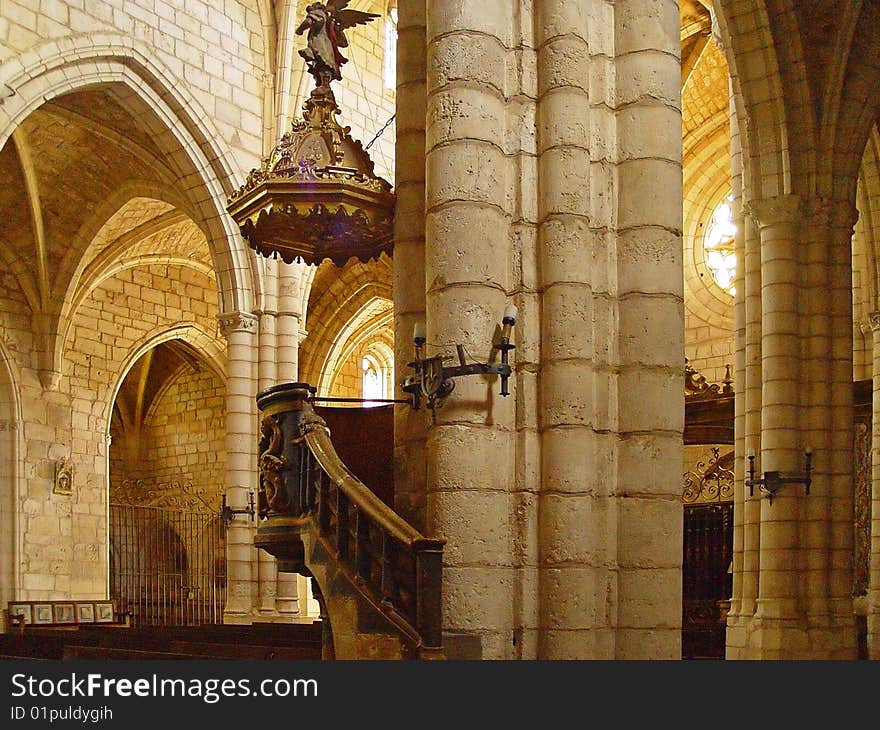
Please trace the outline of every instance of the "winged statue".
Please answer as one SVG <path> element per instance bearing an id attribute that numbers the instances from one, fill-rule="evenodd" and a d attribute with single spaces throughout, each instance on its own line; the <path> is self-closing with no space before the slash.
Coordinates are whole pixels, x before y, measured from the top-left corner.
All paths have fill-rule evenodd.
<path id="1" fill-rule="evenodd" d="M 304 59 L 318 86 L 329 85 L 330 80 L 341 80 L 340 67 L 349 60 L 343 56 L 340 49 L 349 45 L 344 31 L 356 25 L 365 24 L 380 16 L 376 14 L 347 8 L 351 0 L 328 0 L 309 4 L 306 8 L 306 16 L 295 32 L 298 36 L 307 31 L 307 47 L 298 51 Z"/>

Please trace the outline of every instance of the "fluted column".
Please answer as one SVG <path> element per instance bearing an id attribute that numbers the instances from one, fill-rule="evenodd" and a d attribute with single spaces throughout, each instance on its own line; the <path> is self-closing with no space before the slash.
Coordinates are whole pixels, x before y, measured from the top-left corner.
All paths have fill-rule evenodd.
<path id="1" fill-rule="evenodd" d="M 263 268 L 263 285 L 262 308 L 258 313 L 259 319 L 259 354 L 257 391 L 260 391 L 276 383 L 276 361 L 277 273 L 279 260 L 263 258 L 260 262 Z M 258 601 L 257 610 L 263 619 L 277 617 L 276 605 L 277 563 L 275 557 L 264 550 L 255 548 L 257 555 L 258 579 Z"/>
<path id="2" fill-rule="evenodd" d="M 397 195 L 394 224 L 394 255 L 393 280 L 396 380 L 400 383 L 408 374 L 404 365 L 413 360 L 413 326 L 425 319 L 425 156 L 426 92 L 425 0 L 399 0 L 397 53 L 395 190 Z M 423 414 L 405 405 L 397 405 L 394 412 L 394 462 L 395 506 L 398 512 L 419 529 L 425 528 L 426 477 L 425 448 L 426 431 Z M 398 390 L 395 397 L 404 395 Z"/>
<path id="3" fill-rule="evenodd" d="M 601 247 L 602 232 L 591 228 L 590 132 L 592 127 L 589 88 L 591 75 L 588 14 L 567 12 L 565 0 L 549 0 L 536 5 L 536 32 L 538 96 L 537 110 L 539 290 L 543 291 L 541 313 L 541 366 L 539 424 L 541 435 L 542 473 L 538 504 L 539 538 L 539 619 L 538 658 L 552 659 L 571 658 L 614 658 L 614 633 L 606 607 L 607 586 L 615 582 L 614 530 L 613 482 L 589 478 L 597 454 L 605 448 L 600 432 L 609 427 L 591 402 L 596 388 L 596 355 L 596 331 L 589 324 L 596 319 L 608 320 L 609 297 L 596 302 L 593 295 L 593 259 Z M 565 605 L 578 606 L 579 611 L 559 610 Z"/>
<path id="4" fill-rule="evenodd" d="M 226 487 L 227 504 L 235 510 L 247 507 L 248 492 L 255 489 L 254 453 L 256 448 L 256 407 L 255 398 L 257 382 L 255 377 L 256 353 L 255 341 L 258 319 L 252 313 L 234 312 L 219 316 L 221 333 L 227 340 L 226 452 L 227 456 Z M 255 590 L 252 555 L 253 547 L 253 526 L 245 516 L 237 515 L 227 529 L 227 596 L 224 618 L 224 623 L 251 623 L 252 602 Z"/>
<path id="5" fill-rule="evenodd" d="M 830 212 L 828 310 L 830 321 L 830 377 L 826 395 L 830 410 L 829 477 L 829 509 L 830 529 L 826 531 L 830 574 L 827 581 L 827 605 L 827 631 L 812 639 L 812 643 L 820 647 L 817 658 L 840 659 L 855 659 L 858 652 L 853 605 L 854 494 L 853 453 L 854 419 L 853 400 L 853 299 L 852 239 L 858 214 L 854 201 L 832 199 Z M 825 646 L 835 647 L 830 654 Z"/>
<path id="6" fill-rule="evenodd" d="M 738 264 L 735 277 L 734 324 L 735 351 L 734 370 L 735 413 L 734 417 L 735 449 L 736 457 L 734 467 L 735 478 L 732 559 L 733 583 L 730 609 L 727 618 L 726 643 L 726 655 L 732 658 L 740 652 L 745 642 L 744 633 L 741 629 L 743 606 L 743 579 L 745 548 L 745 530 L 744 509 L 745 505 L 743 455 L 746 451 L 745 442 L 746 324 L 746 218 L 744 214 L 742 197 L 743 177 L 743 151 L 733 94 L 729 100 L 731 139 L 731 175 L 734 203 L 734 221 L 736 225 L 735 252 Z"/>
<path id="7" fill-rule="evenodd" d="M 510 251 L 509 164 L 504 152 L 505 112 L 505 68 L 513 59 L 504 40 L 510 36 L 512 3 L 505 0 L 477 3 L 466 0 L 429 0 L 427 4 L 427 83 L 425 265 L 428 354 L 437 353 L 440 343 L 460 343 L 473 359 L 486 359 L 506 305 Z M 500 398 L 498 379 L 472 376 L 457 379 L 454 392 L 429 421 L 427 443 L 427 506 L 429 534 L 448 540 L 444 553 L 443 626 L 448 631 L 480 635 L 483 659 L 506 659 L 513 654 L 513 579 L 510 492 L 514 483 L 513 424 L 514 397 Z"/>
<path id="8" fill-rule="evenodd" d="M 868 315 L 872 332 L 873 355 L 872 452 L 872 466 L 870 567 L 867 626 L 868 632 L 868 654 L 870 659 L 880 659 L 880 312 L 874 312 Z"/>
<path id="9" fill-rule="evenodd" d="M 298 381 L 298 350 L 302 335 L 302 323 L 304 316 L 304 303 L 307 299 L 311 280 L 309 269 L 302 263 L 287 264 L 279 260 L 277 274 L 278 291 L 277 334 L 275 383 Z M 300 605 L 297 574 L 278 570 L 275 607 L 282 618 L 289 619 L 301 613 L 304 606 Z"/>
<path id="10" fill-rule="evenodd" d="M 683 305 L 680 26 L 678 3 L 670 0 L 618 0 L 614 3 L 595 3 L 597 28 L 590 35 L 601 37 L 609 6 L 614 12 L 614 77 L 615 137 L 607 142 L 617 163 L 616 171 L 596 167 L 592 210 L 604 211 L 605 180 L 612 180 L 617 201 L 615 218 L 594 220 L 594 225 L 616 228 L 616 245 L 596 251 L 594 271 L 601 272 L 609 260 L 615 274 L 593 279 L 597 377 L 593 394 L 594 424 L 607 426 L 606 445 L 597 450 L 590 489 L 600 491 L 608 461 L 615 505 L 606 539 L 616 548 L 617 581 L 608 590 L 616 601 L 609 620 L 615 624 L 614 659 L 677 659 L 681 657 L 681 592 L 682 536 L 681 486 L 684 416 L 682 369 L 684 358 L 684 309 Z M 607 389 L 616 395 L 606 413 Z M 606 157 L 600 148 L 593 153 L 594 163 Z M 608 291 L 611 307 L 600 307 Z M 601 109 L 602 97 L 590 101 Z M 597 69 L 606 70 L 599 57 Z"/>
<path id="11" fill-rule="evenodd" d="M 801 436 L 798 429 L 800 356 L 798 332 L 798 293 L 797 234 L 800 198 L 790 195 L 751 203 L 751 211 L 759 226 L 761 243 L 762 313 L 761 361 L 762 367 L 761 447 L 755 466 L 761 473 L 772 470 L 791 472 L 803 467 Z M 771 501 L 757 492 L 753 498 L 761 502 L 761 539 L 759 551 L 760 580 L 756 614 L 767 628 L 795 628 L 799 614 L 797 576 L 797 567 L 800 561 L 798 521 L 800 516 L 800 490 L 790 488 L 781 490 Z"/>

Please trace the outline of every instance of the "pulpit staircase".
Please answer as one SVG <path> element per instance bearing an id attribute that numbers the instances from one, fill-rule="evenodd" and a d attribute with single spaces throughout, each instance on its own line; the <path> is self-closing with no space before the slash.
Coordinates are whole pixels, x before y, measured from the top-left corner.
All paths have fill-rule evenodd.
<path id="1" fill-rule="evenodd" d="M 347 659 L 442 659 L 441 584 L 443 541 L 420 534 L 351 472 L 338 456 L 325 420 L 317 414 L 310 400 L 315 388 L 303 383 L 285 383 L 262 391 L 256 398 L 261 416 L 259 511 L 261 518 L 254 544 L 277 557 L 279 570 L 310 576 L 325 628 L 324 658 Z"/>

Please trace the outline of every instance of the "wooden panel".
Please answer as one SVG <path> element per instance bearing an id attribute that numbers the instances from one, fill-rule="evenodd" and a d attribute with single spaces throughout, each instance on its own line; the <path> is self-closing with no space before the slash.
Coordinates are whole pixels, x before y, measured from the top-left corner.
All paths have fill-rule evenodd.
<path id="1" fill-rule="evenodd" d="M 394 508 L 393 457 L 393 404 L 368 408 L 333 407 L 316 405 L 314 410 L 327 423 L 333 445 L 342 462 L 387 505 Z"/>

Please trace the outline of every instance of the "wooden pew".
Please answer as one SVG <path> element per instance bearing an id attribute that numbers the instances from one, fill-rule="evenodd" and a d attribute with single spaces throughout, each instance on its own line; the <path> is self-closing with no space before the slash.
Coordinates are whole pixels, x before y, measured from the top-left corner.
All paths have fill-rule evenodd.
<path id="1" fill-rule="evenodd" d="M 129 658 L 145 658 L 143 652 L 153 654 L 155 658 L 180 658 L 164 656 L 170 654 L 202 658 L 259 659 L 321 659 L 321 624 L 310 624 L 221 625 L 124 628 L 84 624 L 68 627 L 53 627 L 31 626 L 25 633 L 14 632 L 0 635 L 0 656 L 8 657 L 52 659 L 109 657 L 108 651 L 118 658 L 129 657 L 129 652 L 137 652 Z"/>

